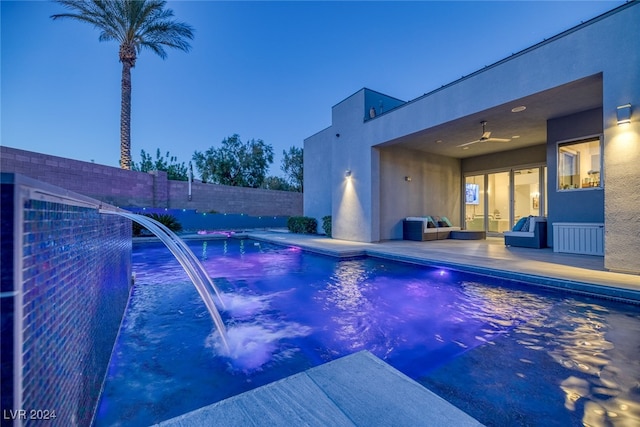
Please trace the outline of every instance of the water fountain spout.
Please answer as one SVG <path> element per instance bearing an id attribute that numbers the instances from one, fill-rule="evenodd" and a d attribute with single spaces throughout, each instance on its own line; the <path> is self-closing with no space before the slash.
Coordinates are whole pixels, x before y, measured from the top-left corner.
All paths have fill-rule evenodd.
<path id="1" fill-rule="evenodd" d="M 115 214 L 129 219 L 138 223 L 146 228 L 161 240 L 172 253 L 181 265 L 193 283 L 206 306 L 217 328 L 225 348 L 229 351 L 226 329 L 213 299 L 212 294 L 216 295 L 221 306 L 225 308 L 219 289 L 214 284 L 204 268 L 197 258 L 182 239 L 161 223 L 149 217 L 120 210 L 107 210 L 101 209 L 99 213 L 106 214 Z"/>

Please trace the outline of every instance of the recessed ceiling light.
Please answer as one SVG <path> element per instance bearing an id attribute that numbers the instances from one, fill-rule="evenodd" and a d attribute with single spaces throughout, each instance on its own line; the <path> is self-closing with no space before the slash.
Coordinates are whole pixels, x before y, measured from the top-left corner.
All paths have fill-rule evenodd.
<path id="1" fill-rule="evenodd" d="M 520 138 L 520 135 L 515 135 L 510 138 L 515 139 L 516 139 Z"/>
<path id="2" fill-rule="evenodd" d="M 443 142 L 441 139 L 439 139 L 434 142 L 437 144 L 439 144 Z"/>
<path id="3" fill-rule="evenodd" d="M 514 113 L 521 112 L 525 110 L 526 110 L 526 106 L 519 106 L 512 108 L 511 112 L 512 111 Z"/>

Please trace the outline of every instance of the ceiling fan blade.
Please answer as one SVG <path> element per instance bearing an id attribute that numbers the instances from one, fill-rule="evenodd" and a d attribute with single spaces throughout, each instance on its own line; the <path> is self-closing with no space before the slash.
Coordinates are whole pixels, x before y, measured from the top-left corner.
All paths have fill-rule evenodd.
<path id="1" fill-rule="evenodd" d="M 473 141 L 459 145 L 455 146 L 458 147 L 462 147 L 474 144 L 482 141 L 480 140 L 477 140 Z"/>
<path id="2" fill-rule="evenodd" d="M 486 133 L 485 131 L 480 139 L 482 142 L 482 140 L 486 140 L 490 138 L 491 134 L 491 132 L 490 131 L 486 131 Z"/>
<path id="3" fill-rule="evenodd" d="M 484 141 L 491 142 L 510 142 L 511 140 L 512 139 L 496 138 L 490 138 Z"/>

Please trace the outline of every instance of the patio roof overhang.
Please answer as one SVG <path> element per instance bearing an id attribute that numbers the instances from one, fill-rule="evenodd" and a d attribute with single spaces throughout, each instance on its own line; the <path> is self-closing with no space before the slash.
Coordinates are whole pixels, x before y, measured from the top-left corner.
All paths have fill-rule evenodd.
<path id="1" fill-rule="evenodd" d="M 602 74 L 596 74 L 502 104 L 395 139 L 375 146 L 379 148 L 398 147 L 422 151 L 454 158 L 465 158 L 512 150 L 547 143 L 547 120 L 602 107 L 603 97 Z M 481 121 L 487 121 L 487 130 L 492 132 L 491 136 L 498 138 L 510 138 L 510 142 L 481 142 L 469 145 L 467 150 L 457 146 L 478 139 L 482 134 Z M 521 106 L 527 107 L 522 111 L 516 111 Z"/>

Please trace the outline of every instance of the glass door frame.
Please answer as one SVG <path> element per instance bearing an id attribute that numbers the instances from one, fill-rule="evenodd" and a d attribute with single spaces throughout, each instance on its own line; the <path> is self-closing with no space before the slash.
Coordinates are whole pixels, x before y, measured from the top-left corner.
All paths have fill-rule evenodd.
<path id="1" fill-rule="evenodd" d="M 538 169 L 538 183 L 539 193 L 537 197 L 538 203 L 539 215 L 546 216 L 547 208 L 547 165 L 543 163 L 538 164 L 514 166 L 514 167 L 465 173 L 462 178 L 461 223 L 464 224 L 464 228 L 467 229 L 467 221 L 469 217 L 467 210 L 469 205 L 466 204 L 466 188 L 467 178 L 472 177 L 482 177 L 482 193 L 478 196 L 482 198 L 483 210 L 483 230 L 490 236 L 503 236 L 502 232 L 489 231 L 489 192 L 487 191 L 489 183 L 489 175 L 507 172 L 509 173 L 509 187 L 508 202 L 509 206 L 508 219 L 510 225 L 507 229 L 511 229 L 515 223 L 515 172 L 530 169 Z"/>

